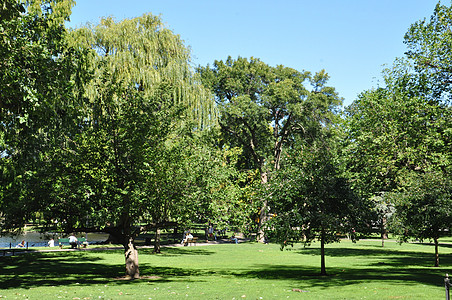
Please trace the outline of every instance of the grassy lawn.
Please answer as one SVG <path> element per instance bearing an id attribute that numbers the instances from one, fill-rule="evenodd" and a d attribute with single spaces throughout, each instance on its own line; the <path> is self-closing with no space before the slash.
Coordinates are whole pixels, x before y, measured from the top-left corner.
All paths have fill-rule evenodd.
<path id="1" fill-rule="evenodd" d="M 452 246 L 440 246 L 440 268 L 433 268 L 433 246 L 424 244 L 398 244 L 389 240 L 382 249 L 380 241 L 361 241 L 355 244 L 344 240 L 339 244 L 326 245 L 328 276 L 319 276 L 320 261 L 318 243 L 306 248 L 299 245 L 280 252 L 278 245 L 265 245 L 252 243 L 166 248 L 162 248 L 162 254 L 152 254 L 152 249 L 140 249 L 139 256 L 142 279 L 133 281 L 120 280 L 124 269 L 124 258 L 121 250 L 110 250 L 34 253 L 11 257 L 0 257 L 0 299 L 428 299 L 445 299 L 443 276 L 451 271 L 452 259 Z"/>

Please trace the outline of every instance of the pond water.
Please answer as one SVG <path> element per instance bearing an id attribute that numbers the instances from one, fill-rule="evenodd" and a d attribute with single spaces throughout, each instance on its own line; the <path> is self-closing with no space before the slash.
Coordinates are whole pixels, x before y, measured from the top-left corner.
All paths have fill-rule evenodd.
<path id="1" fill-rule="evenodd" d="M 56 233 L 45 233 L 45 234 L 37 232 L 25 232 L 22 234 L 13 236 L 11 235 L 6 235 L 0 236 L 0 248 L 13 248 L 17 245 L 23 240 L 28 243 L 28 247 L 42 247 L 47 246 L 48 241 L 53 237 L 55 241 L 55 245 L 58 245 L 57 241 L 59 237 L 66 237 L 68 236 Z M 105 242 L 108 238 L 108 234 L 102 233 L 87 233 L 87 241 L 91 243 Z M 86 236 L 85 232 L 81 234 L 76 234 L 76 237 L 84 237 Z"/>

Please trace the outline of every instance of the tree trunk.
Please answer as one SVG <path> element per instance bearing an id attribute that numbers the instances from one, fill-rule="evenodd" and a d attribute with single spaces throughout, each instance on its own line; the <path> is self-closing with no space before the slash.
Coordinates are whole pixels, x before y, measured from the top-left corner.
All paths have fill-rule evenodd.
<path id="1" fill-rule="evenodd" d="M 156 229 L 155 236 L 154 250 L 152 251 L 155 253 L 161 253 L 160 244 L 160 228 L 157 227 Z"/>
<path id="2" fill-rule="evenodd" d="M 140 277 L 139 274 L 138 253 L 137 249 L 136 248 L 133 243 L 133 239 L 129 238 L 128 242 L 125 246 L 125 259 L 126 277 L 130 279 L 137 279 Z"/>
<path id="3" fill-rule="evenodd" d="M 325 260 L 325 236 L 323 228 L 321 231 L 320 244 L 321 242 L 321 275 L 327 275 L 326 271 Z"/>
<path id="4" fill-rule="evenodd" d="M 262 207 L 259 213 L 258 233 L 258 237 L 257 237 L 259 242 L 264 243 L 266 242 L 265 234 L 263 230 L 264 225 L 267 220 L 267 211 L 268 203 L 266 199 L 265 199 Z M 265 172 L 261 172 L 261 184 L 266 184 L 268 180 L 267 177 L 267 173 Z"/>
<path id="5" fill-rule="evenodd" d="M 110 233 L 109 232 L 109 236 L 107 240 L 106 241 L 107 243 L 114 244 L 123 244 L 123 240 L 117 235 Z"/>
<path id="6" fill-rule="evenodd" d="M 439 253 L 438 246 L 439 246 L 438 242 L 438 238 L 434 238 L 435 250 L 435 267 L 439 267 Z"/>
<path id="7" fill-rule="evenodd" d="M 387 239 L 386 222 L 386 217 L 384 217 L 382 218 L 381 233 L 382 247 L 384 247 L 384 243 L 385 239 Z"/>

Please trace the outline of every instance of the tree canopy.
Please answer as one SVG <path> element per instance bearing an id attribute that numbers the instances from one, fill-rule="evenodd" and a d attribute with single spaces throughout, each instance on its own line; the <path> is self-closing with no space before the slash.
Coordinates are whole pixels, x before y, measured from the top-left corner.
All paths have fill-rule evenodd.
<path id="1" fill-rule="evenodd" d="M 424 91 L 426 96 L 433 101 L 441 101 L 450 102 L 450 96 L 452 84 L 452 71 L 451 67 L 452 61 L 452 36 L 451 32 L 452 20 L 452 6 L 449 7 L 438 2 L 430 19 L 430 20 L 425 19 L 418 21 L 411 25 L 405 36 L 404 43 L 408 46 L 407 57 L 414 62 L 416 70 L 421 77 L 428 82 L 428 88 Z"/>
<path id="2" fill-rule="evenodd" d="M 300 71 L 280 65 L 274 68 L 255 58 L 248 59 L 240 57 L 234 60 L 230 57 L 225 61 L 215 61 L 213 67 L 208 66 L 198 68 L 204 84 L 214 93 L 220 114 L 219 119 L 223 140 L 223 144 L 229 147 L 238 147 L 242 149 L 238 167 L 242 170 L 257 170 L 260 176 L 261 183 L 267 183 L 269 171 L 278 170 L 281 166 L 282 152 L 294 145 L 295 137 L 302 137 L 306 139 L 313 139 L 316 132 L 322 123 L 326 124 L 333 122 L 341 101 L 334 88 L 327 86 L 328 74 L 323 70 L 313 75 L 306 71 Z M 255 201 L 254 205 L 259 212 L 257 216 L 259 229 L 267 218 L 267 205 L 265 201 Z M 262 230 L 260 230 L 260 240 L 264 238 Z M 313 90 L 308 89 L 309 84 Z"/>
<path id="3" fill-rule="evenodd" d="M 321 275 L 326 275 L 325 252 L 325 244 L 340 241 L 339 235 L 347 235 L 355 240 L 355 230 L 359 230 L 365 222 L 369 207 L 353 192 L 342 171 L 342 165 L 339 159 L 336 137 L 322 141 L 318 141 L 306 147 L 299 147 L 297 151 L 290 151 L 290 157 L 286 159 L 286 165 L 274 175 L 267 194 L 268 204 L 271 209 L 272 216 L 267 226 L 267 231 L 271 238 L 279 242 L 282 248 L 286 247 L 300 241 L 307 245 L 318 239 L 321 246 Z"/>
<path id="4" fill-rule="evenodd" d="M 137 236 L 152 229 L 156 232 L 155 251 L 159 251 L 158 235 L 160 228 L 212 222 L 220 228 L 239 227 L 244 231 L 259 230 L 261 241 L 267 235 L 283 247 L 298 241 L 308 244 L 316 240 L 321 242 L 321 274 L 326 274 L 324 244 L 338 240 L 339 233 L 354 236 L 355 230 L 391 221 L 391 229 L 403 242 L 413 238 L 435 242 L 435 265 L 439 266 L 438 239 L 451 228 L 452 112 L 450 104 L 452 81 L 452 8 L 438 3 L 431 18 L 414 23 L 405 35 L 406 57 L 395 61 L 392 67 L 384 70 L 384 85 L 362 92 L 341 116 L 342 100 L 334 88 L 328 85 L 329 76 L 325 70 L 313 73 L 280 65 L 271 66 L 255 57 L 217 60 L 212 65 L 193 67 L 190 51 L 181 38 L 166 27 L 161 18 L 150 14 L 118 22 L 110 17 L 101 19 L 100 23 L 69 30 L 65 26 L 75 0 L 4 0 L 0 5 L 0 195 L 0 230 L 20 230 L 27 221 L 38 219 L 44 227 L 64 232 L 106 232 L 124 246 L 127 277 L 139 278 L 138 257 L 135 242 Z M 376 220 L 369 217 L 371 201 L 379 214 Z"/>
<path id="5" fill-rule="evenodd" d="M 450 34 L 448 27 L 451 21 L 450 8 L 438 4 L 429 23 L 424 20 L 412 25 L 405 37 L 409 50 L 405 58 L 396 60 L 392 68 L 385 70 L 384 75 L 385 86 L 363 92 L 353 104 L 348 107 L 346 112 L 347 136 L 344 156 L 348 158 L 348 175 L 354 187 L 365 197 L 372 198 L 385 194 L 386 204 L 394 208 L 392 219 L 392 231 L 400 234 L 401 241 L 410 238 L 433 240 L 437 246 L 439 237 L 448 226 L 450 211 L 445 203 L 450 201 L 450 195 L 442 186 L 450 180 L 452 163 L 451 142 L 451 128 L 452 112 L 449 99 L 450 95 L 449 76 L 451 62 L 448 58 Z M 439 266 L 438 247 L 434 247 L 436 256 L 435 265 Z M 431 184 L 435 185 L 436 192 L 432 191 Z"/>
<path id="6" fill-rule="evenodd" d="M 74 123 L 74 93 L 78 88 L 77 82 L 71 79 L 76 71 L 74 65 L 80 57 L 68 46 L 64 22 L 69 18 L 73 1 L 21 1 L 5 0 L 0 7 L 0 61 L 0 83 L 0 162 L 0 177 L 3 184 L 0 185 L 0 202 L 2 215 L 7 214 L 8 218 L 3 218 L 1 226 L 5 229 L 19 229 L 31 217 L 45 196 L 39 192 L 39 182 L 36 178 L 36 174 L 43 171 L 55 150 L 66 140 L 67 133 Z M 29 201 L 32 197 L 35 201 Z"/>

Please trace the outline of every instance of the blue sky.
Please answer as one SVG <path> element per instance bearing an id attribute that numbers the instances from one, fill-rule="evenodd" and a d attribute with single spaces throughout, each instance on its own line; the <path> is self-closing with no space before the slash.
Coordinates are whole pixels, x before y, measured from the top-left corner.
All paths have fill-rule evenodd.
<path id="1" fill-rule="evenodd" d="M 191 46 L 194 64 L 204 66 L 218 60 L 224 60 L 229 56 L 255 57 L 272 66 L 281 64 L 292 68 L 314 72 L 325 69 L 331 77 L 329 84 L 335 87 L 344 101 L 344 105 L 350 105 L 358 94 L 379 84 L 380 75 L 385 65 L 391 65 L 395 58 L 403 56 L 406 48 L 403 42 L 403 36 L 411 24 L 425 18 L 429 19 L 438 0 L 280 0 L 276 1 L 262 0 L 88 0 L 76 0 L 77 4 L 73 9 L 70 26 L 79 27 L 87 22 L 96 23 L 104 16 L 113 16 L 118 20 L 139 16 L 145 13 L 160 15 L 169 28 L 181 36 L 187 46 Z M 443 4 L 450 5 L 450 1 L 442 0 Z"/>

